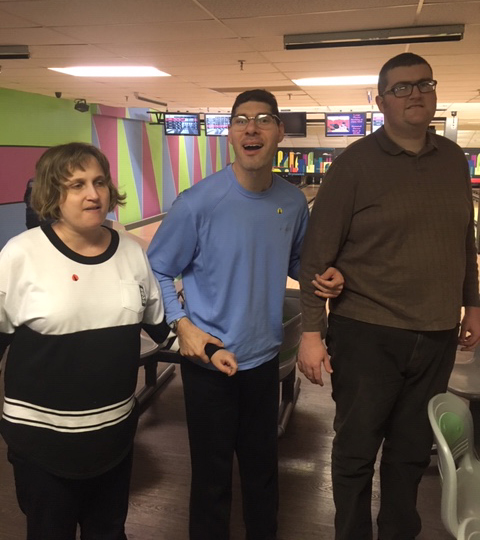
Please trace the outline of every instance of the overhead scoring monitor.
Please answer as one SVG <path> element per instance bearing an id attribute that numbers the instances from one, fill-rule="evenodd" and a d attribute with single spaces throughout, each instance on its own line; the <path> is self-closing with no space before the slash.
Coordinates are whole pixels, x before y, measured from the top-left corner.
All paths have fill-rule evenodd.
<path id="1" fill-rule="evenodd" d="M 283 122 L 285 130 L 285 135 L 291 137 L 306 137 L 307 133 L 307 125 L 306 112 L 281 112 L 280 115 L 281 121 Z"/>
<path id="2" fill-rule="evenodd" d="M 342 113 L 329 113 L 325 114 L 325 133 L 326 137 L 354 136 L 359 137 L 366 135 L 366 113 Z"/>
<path id="3" fill-rule="evenodd" d="M 230 122 L 230 114 L 215 114 L 205 113 L 205 131 L 207 136 L 228 136 L 228 129 Z"/>
<path id="4" fill-rule="evenodd" d="M 175 135 L 200 136 L 200 119 L 198 114 L 194 113 L 164 113 L 164 119 L 165 135 Z"/>
<path id="5" fill-rule="evenodd" d="M 382 126 L 383 126 L 384 122 L 384 117 L 383 113 L 379 112 L 372 112 L 371 119 L 371 130 L 372 134 L 374 132 Z"/>

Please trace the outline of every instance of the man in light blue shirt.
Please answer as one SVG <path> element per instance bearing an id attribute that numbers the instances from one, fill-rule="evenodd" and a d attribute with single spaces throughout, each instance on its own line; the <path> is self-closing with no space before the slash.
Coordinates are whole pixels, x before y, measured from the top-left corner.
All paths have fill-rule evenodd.
<path id="1" fill-rule="evenodd" d="M 181 354 L 187 359 L 181 365 L 192 463 L 192 478 L 190 508 L 190 540 L 228 540 L 233 457 L 237 453 L 242 483 L 244 516 L 248 540 L 275 540 L 277 527 L 278 485 L 277 456 L 277 425 L 279 396 L 278 353 L 282 338 L 282 315 L 287 275 L 296 279 L 298 275 L 300 251 L 308 220 L 308 211 L 305 197 L 299 189 L 272 173 L 272 160 L 284 133 L 275 96 L 263 90 L 251 90 L 238 95 L 232 110 L 229 140 L 235 151 L 235 163 L 180 194 L 153 239 L 148 253 L 154 271 L 161 285 L 167 320 L 178 332 Z M 341 286 L 342 276 L 330 268 L 324 275 L 325 294 L 329 295 Z M 186 301 L 183 308 L 178 301 L 173 279 L 181 273 Z"/>

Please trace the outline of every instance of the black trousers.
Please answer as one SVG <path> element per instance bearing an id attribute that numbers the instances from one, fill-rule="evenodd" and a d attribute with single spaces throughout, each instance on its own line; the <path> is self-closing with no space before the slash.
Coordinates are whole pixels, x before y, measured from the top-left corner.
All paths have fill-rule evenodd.
<path id="1" fill-rule="evenodd" d="M 119 464 L 109 471 L 99 476 L 87 479 L 68 479 L 56 476 L 31 463 L 9 450 L 8 458 L 13 466 L 17 497 L 20 508 L 27 518 L 27 540 L 75 540 L 76 536 L 77 522 L 80 526 L 82 540 L 126 540 L 124 526 L 127 515 L 129 488 L 132 464 L 132 452 Z"/>
<path id="2" fill-rule="evenodd" d="M 417 332 L 369 324 L 330 314 L 327 341 L 333 369 L 332 384 L 336 410 L 334 422 L 335 435 L 332 453 L 332 473 L 334 500 L 336 508 L 335 527 L 337 540 L 372 540 L 371 502 L 373 473 L 377 453 L 383 442 L 380 470 L 381 484 L 381 504 L 377 521 L 380 540 L 410 540 L 415 538 L 421 530 L 421 519 L 416 509 L 417 489 L 424 471 L 429 463 L 433 436 L 428 419 L 427 408 L 429 399 L 436 394 L 445 391 L 455 358 L 458 329 L 434 332 Z"/>
<path id="3" fill-rule="evenodd" d="M 246 540 L 275 540 L 277 527 L 278 497 L 278 462 L 277 439 L 279 397 L 279 366 L 278 357 L 252 370 L 239 371 L 232 377 L 204 368 L 184 359 L 181 366 L 190 446 L 192 471 L 189 526 L 190 540 L 228 540 L 232 489 L 232 473 L 234 452 L 237 456 L 241 480 L 244 519 L 247 533 Z"/>

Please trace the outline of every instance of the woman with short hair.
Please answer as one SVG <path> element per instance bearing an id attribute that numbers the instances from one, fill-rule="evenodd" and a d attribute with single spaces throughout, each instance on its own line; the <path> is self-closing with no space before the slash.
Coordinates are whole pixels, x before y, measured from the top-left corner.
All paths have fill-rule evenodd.
<path id="1" fill-rule="evenodd" d="M 174 337 L 164 319 L 164 311 L 160 289 L 142 249 L 132 238 L 102 225 L 108 212 L 125 202 L 112 181 L 108 160 L 100 150 L 86 143 L 70 143 L 48 149 L 37 164 L 31 203 L 40 218 L 56 220 L 25 232 L 10 240 L 0 254 L 0 357 L 10 345 L 5 373 L 5 401 L 0 430 L 8 446 L 8 457 L 13 466 L 18 502 L 27 519 L 27 540 L 74 540 L 78 522 L 84 540 L 125 540 L 124 524 L 127 515 L 133 441 L 138 418 L 135 392 L 140 353 L 140 331 L 144 327 L 154 340 L 166 346 L 172 346 Z"/>

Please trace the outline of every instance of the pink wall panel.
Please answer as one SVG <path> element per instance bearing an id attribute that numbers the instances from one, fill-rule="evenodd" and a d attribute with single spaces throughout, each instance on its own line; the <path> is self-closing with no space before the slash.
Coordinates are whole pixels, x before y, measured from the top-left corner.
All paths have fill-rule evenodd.
<path id="1" fill-rule="evenodd" d="M 193 183 L 195 183 L 199 182 L 202 178 L 202 173 L 201 162 L 200 151 L 199 147 L 198 140 L 199 139 L 195 138 L 194 145 L 194 154 Z"/>
<path id="2" fill-rule="evenodd" d="M 100 148 L 107 157 L 109 161 L 110 165 L 111 174 L 114 184 L 118 186 L 118 155 L 117 132 L 117 119 L 112 117 L 100 116 L 93 116 L 93 121 L 94 121 Z"/>
<path id="3" fill-rule="evenodd" d="M 170 157 L 170 160 L 175 188 L 175 191 L 178 195 L 179 189 L 179 136 L 168 136 L 166 138 L 168 145 L 168 149 Z"/>
<path id="4" fill-rule="evenodd" d="M 211 170 L 216 173 L 217 157 L 217 142 L 216 138 L 211 138 L 210 143 L 210 150 L 211 166 Z"/>
<path id="5" fill-rule="evenodd" d="M 23 201 L 27 180 L 34 176 L 35 169 L 35 165 L 39 158 L 45 151 L 47 147 L 0 147 L 0 204 L 18 202 Z"/>
<path id="6" fill-rule="evenodd" d="M 159 198 L 156 186 L 151 152 L 145 124 L 142 125 L 142 140 L 143 182 L 143 217 L 149 217 L 161 213 Z"/>

